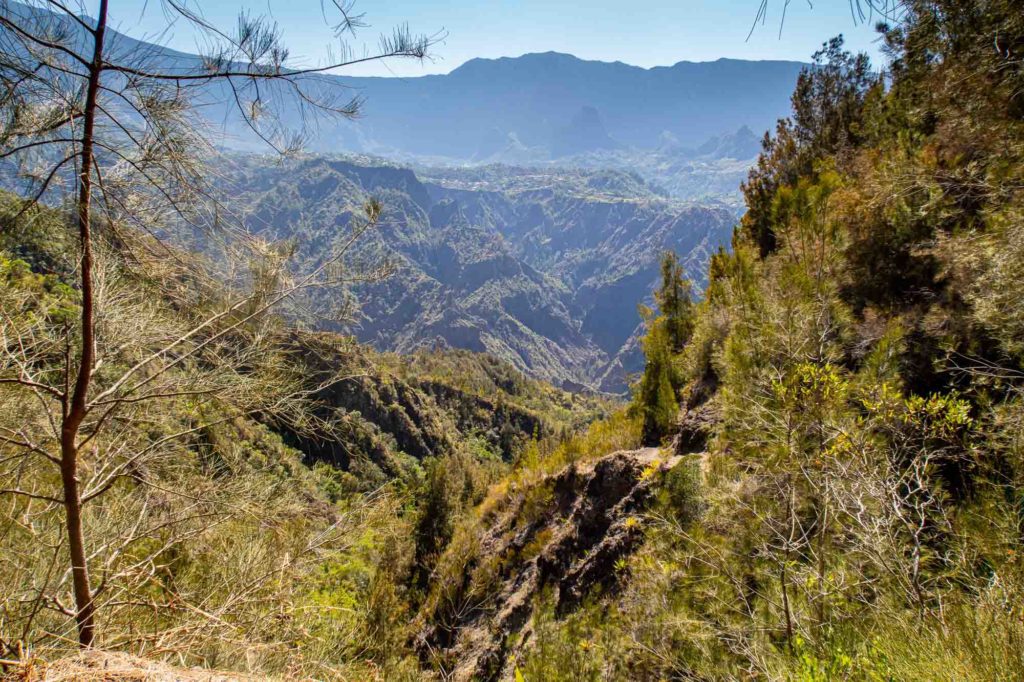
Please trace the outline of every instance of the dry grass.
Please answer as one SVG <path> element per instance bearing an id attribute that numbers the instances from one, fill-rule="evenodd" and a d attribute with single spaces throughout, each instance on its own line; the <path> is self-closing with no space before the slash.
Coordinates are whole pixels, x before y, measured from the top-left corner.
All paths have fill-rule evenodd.
<path id="1" fill-rule="evenodd" d="M 242 674 L 190 668 L 180 668 L 120 653 L 96 651 L 87 651 L 52 662 L 33 660 L 8 665 L 8 671 L 1 679 L 5 682 L 206 682 L 241 682 L 268 678 L 264 677 L 258 678 Z"/>

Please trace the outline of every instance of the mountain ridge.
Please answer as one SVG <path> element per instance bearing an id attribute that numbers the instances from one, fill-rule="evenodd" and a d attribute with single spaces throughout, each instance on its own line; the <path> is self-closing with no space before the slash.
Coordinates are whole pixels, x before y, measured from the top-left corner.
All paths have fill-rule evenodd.
<path id="1" fill-rule="evenodd" d="M 496 128 L 502 135 L 514 134 L 526 147 L 539 147 L 554 155 L 550 138 L 586 106 L 596 110 L 604 121 L 610 136 L 627 147 L 655 148 L 662 133 L 668 131 L 687 146 L 698 146 L 714 136 L 730 133 L 745 125 L 756 131 L 768 130 L 788 109 L 790 95 L 802 62 L 725 60 L 709 62 L 679 62 L 671 66 L 646 68 L 617 63 L 583 60 L 564 53 L 530 53 L 516 58 L 474 59 L 446 74 L 403 79 L 339 77 L 366 99 L 366 119 L 337 127 L 338 138 L 317 148 L 321 151 L 351 150 L 378 153 L 389 151 L 416 156 L 471 160 L 483 138 Z M 412 111 L 402 105 L 403 98 L 410 98 L 420 104 Z"/>
<path id="2" fill-rule="evenodd" d="M 533 376 L 567 388 L 622 393 L 629 374 L 641 368 L 635 341 L 641 323 L 634 304 L 649 297 L 657 275 L 657 254 L 668 247 L 679 252 L 693 280 L 702 283 L 708 257 L 726 241 L 736 215 L 725 206 L 703 206 L 670 200 L 649 190 L 640 178 L 610 171 L 524 171 L 520 175 L 454 168 L 418 171 L 344 157 L 311 156 L 276 167 L 261 165 L 258 157 L 234 155 L 225 170 L 236 205 L 247 207 L 247 225 L 254 234 L 275 241 L 294 241 L 301 266 L 314 267 L 357 216 L 362 202 L 377 197 L 384 206 L 380 224 L 359 246 L 359 258 L 392 261 L 398 272 L 383 281 L 358 285 L 354 293 L 363 304 L 356 322 L 339 327 L 382 350 L 410 353 L 422 348 L 451 347 L 489 353 Z"/>
<path id="3" fill-rule="evenodd" d="M 632 64 L 619 60 L 610 61 L 580 57 L 571 53 L 562 52 L 557 50 L 545 50 L 541 51 L 527 52 L 518 55 L 508 55 L 497 57 L 472 57 L 445 74 L 425 74 L 421 76 L 381 77 L 364 77 L 368 78 L 421 78 L 431 76 L 442 76 L 451 75 L 465 67 L 479 63 L 511 62 L 518 60 L 541 58 L 550 58 L 565 59 L 569 61 L 616 66 L 643 71 L 649 71 L 674 68 L 689 65 L 700 65 L 726 63 L 785 64 L 798 64 L 806 67 L 808 63 L 795 60 L 765 59 L 748 59 L 725 57 L 709 60 L 680 60 L 670 64 L 647 66 Z"/>
<path id="4" fill-rule="evenodd" d="M 499 59 L 475 58 L 445 74 L 405 78 L 363 77 L 329 73 L 309 77 L 313 88 L 343 86 L 364 102 L 364 117 L 357 121 L 322 122 L 310 143 L 310 150 L 322 153 L 356 152 L 469 161 L 476 155 L 481 141 L 495 129 L 503 136 L 512 135 L 526 148 L 537 147 L 557 156 L 553 138 L 586 106 L 594 110 L 604 122 L 609 136 L 626 147 L 655 148 L 666 131 L 691 148 L 745 125 L 758 132 L 768 129 L 789 110 L 789 97 L 803 62 L 722 59 L 710 62 L 678 62 L 671 66 L 644 68 L 621 63 L 586 60 L 564 53 L 546 52 Z M 264 148 L 264 141 L 243 122 L 224 83 L 198 89 L 194 95 L 209 123 L 220 130 L 222 145 L 246 152 Z M 112 53 L 130 53 L 165 71 L 201 72 L 202 57 L 110 30 L 109 37 Z M 280 112 L 285 128 L 304 128 L 301 108 L 284 106 Z M 83 27 L 65 15 L 60 20 L 82 40 L 88 40 Z M 35 14 L 48 11 L 14 3 L 19 12 Z M 260 95 L 272 100 L 278 97 L 269 85 Z"/>

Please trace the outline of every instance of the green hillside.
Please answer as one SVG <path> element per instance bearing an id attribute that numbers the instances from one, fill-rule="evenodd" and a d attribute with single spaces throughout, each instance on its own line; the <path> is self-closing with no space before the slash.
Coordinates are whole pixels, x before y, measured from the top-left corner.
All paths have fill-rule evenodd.
<path id="1" fill-rule="evenodd" d="M 958 680 L 1017 679 L 1024 664 L 1021 560 L 1022 496 L 1020 306 L 1022 186 L 1021 14 L 1013 3 L 910 2 L 905 20 L 883 30 L 893 60 L 884 79 L 835 39 L 826 45 L 796 86 L 792 117 L 780 123 L 744 187 L 747 209 L 729 250 L 713 257 L 705 296 L 693 311 L 666 306 L 647 324 L 645 385 L 667 388 L 640 392 L 633 408 L 652 435 L 692 468 L 688 475 L 665 474 L 663 497 L 650 508 L 644 546 L 620 564 L 618 586 L 569 614 L 540 609 L 534 617 L 533 642 L 515 664 L 525 680 L 633 679 Z M 681 352 L 672 347 L 670 329 L 682 322 L 689 338 Z"/>
<path id="2" fill-rule="evenodd" d="M 584 167 L 407 168 L 366 158 L 222 156 L 190 124 L 189 78 L 227 90 L 256 83 L 261 94 L 238 112 L 256 134 L 266 98 L 293 87 L 312 108 L 320 91 L 301 90 L 267 26 L 243 19 L 230 50 L 184 76 L 102 51 L 102 18 L 0 6 L 0 144 L 0 178 L 27 191 L 0 194 L 0 678 L 14 680 L 434 680 L 522 682 L 601 680 L 1018 680 L 1024 665 L 1024 19 L 1017 1 L 906 0 L 881 6 L 885 64 L 846 51 L 841 37 L 827 41 L 795 83 L 790 116 L 778 122 L 741 189 L 746 210 L 679 203 L 623 165 L 649 155 L 614 145 L 596 110 L 581 116 L 558 144 L 579 146 L 582 132 L 601 134 Z M 705 158 L 723 171 L 751 142 L 742 130 L 684 154 L 667 140 L 658 163 Z M 553 59 L 582 70 L 578 59 L 550 56 L 467 64 L 459 77 Z M 427 47 L 401 32 L 382 42 L 385 54 L 421 57 Z M 132 107 L 129 117 L 103 108 L 116 98 Z M 476 144 L 449 127 L 448 144 Z M 628 385 L 629 402 L 602 393 Z"/>
<path id="3" fill-rule="evenodd" d="M 462 351 L 425 351 L 413 356 L 384 356 L 343 336 L 296 331 L 271 315 L 232 328 L 223 343 L 168 366 L 160 385 L 165 399 L 119 415 L 119 424 L 86 462 L 86 533 L 103 540 L 92 560 L 113 587 L 96 595 L 104 647 L 142 652 L 154 637 L 191 664 L 236 667 L 244 651 L 260 650 L 248 666 L 261 674 L 369 675 L 379 671 L 415 669 L 399 631 L 372 651 L 357 644 L 379 633 L 377 619 L 399 620 L 418 591 L 414 579 L 435 561 L 430 546 L 448 533 L 443 519 L 480 500 L 486 488 L 534 440 L 569 434 L 615 407 L 610 401 L 573 395 L 526 377 L 502 361 Z M 51 657 L 64 649 L 67 616 L 59 602 L 68 575 L 48 569 L 62 548 L 59 506 L 55 506 L 53 469 L 45 458 L 20 455 L 19 442 L 47 449 L 46 406 L 25 399 L 17 386 L 0 384 L 4 513 L 0 522 L 0 573 L 5 589 L 0 605 L 4 659 L 29 646 L 32 656 Z M 5 335 L 4 378 L 29 370 L 41 378 L 58 370 L 67 324 L 79 314 L 80 295 L 73 285 L 74 260 L 63 212 L 44 208 L 23 209 L 23 201 L 7 194 L 0 209 L 0 293 Z M 157 282 L 155 261 L 112 261 L 103 266 L 110 299 L 105 330 L 130 342 L 114 344 L 102 382 L 162 343 L 163 335 L 187 327 L 199 309 L 180 310 L 183 299 L 216 310 L 227 291 L 206 288 L 210 282 L 190 280 L 203 267 L 185 252 L 176 252 L 178 267 L 162 268 Z M 153 244 L 143 236 L 123 233 L 137 248 Z M 229 370 L 220 367 L 240 354 L 243 362 Z"/>

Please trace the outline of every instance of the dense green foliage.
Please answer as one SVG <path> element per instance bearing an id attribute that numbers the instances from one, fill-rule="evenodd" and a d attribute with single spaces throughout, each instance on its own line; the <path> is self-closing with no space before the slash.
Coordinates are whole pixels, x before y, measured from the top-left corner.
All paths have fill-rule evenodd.
<path id="1" fill-rule="evenodd" d="M 672 252 L 665 252 L 661 264 L 661 283 L 655 294 L 659 315 L 641 305 L 641 314 L 647 326 L 647 333 L 641 341 L 645 357 L 645 367 L 638 386 L 634 409 L 642 418 L 642 439 L 645 445 L 657 445 L 672 430 L 678 411 L 676 394 L 679 388 L 679 375 L 673 363 L 673 356 L 679 354 L 690 340 L 693 332 L 693 305 L 690 292 L 690 282 L 685 278 L 677 256 Z"/>
<path id="2" fill-rule="evenodd" d="M 409 615 L 424 597 L 433 566 L 461 519 L 519 454 L 539 438 L 565 438 L 613 406 L 608 401 L 575 396 L 520 374 L 504 362 L 466 352 L 432 351 L 409 357 L 384 356 L 336 335 L 299 332 L 271 316 L 254 331 L 272 338 L 265 366 L 253 363 L 228 372 L 216 365 L 235 344 L 250 344 L 246 328 L 202 362 L 172 366 L 167 372 L 228 387 L 266 375 L 257 404 L 230 390 L 184 392 L 153 403 L 141 401 L 109 436 L 98 436 L 84 461 L 84 480 L 102 482 L 108 470 L 119 471 L 121 452 L 140 444 L 120 475 L 110 476 L 101 497 L 88 488 L 84 520 L 97 545 L 93 557 L 103 587 L 98 592 L 100 647 L 259 674 L 349 679 L 416 679 L 420 670 L 411 649 Z M 38 377 L 63 361 L 62 344 L 78 313 L 79 293 L 73 286 L 74 248 L 62 211 L 40 207 L 21 213 L 22 201 L 6 194 L 0 206 L 0 301 L 4 349 L 0 393 L 0 658 L 58 657 L 70 644 L 67 575 L 56 568 L 64 552 L 60 507 L 53 496 L 55 472 L 45 457 L 25 450 L 22 443 L 46 443 L 51 431 L 44 414 L 11 380 L 27 367 Z M 115 243 L 104 242 L 105 334 L 120 341 L 103 365 L 113 372 L 157 343 L 166 329 L 176 332 L 196 311 L 216 307 L 222 292 L 198 276 L 202 268 L 192 255 L 175 251 L 169 262 L 189 264 L 181 269 L 121 256 Z M 289 403 L 295 390 L 305 396 L 285 411 L 264 412 L 267 399 Z M 139 248 L 146 239 L 125 229 L 117 234 Z"/>
<path id="3" fill-rule="evenodd" d="M 643 343 L 646 360 L 645 368 L 638 387 L 636 409 L 642 416 L 642 440 L 645 445 L 658 445 L 664 436 L 670 432 L 675 421 L 678 410 L 678 406 L 672 374 L 672 364 L 667 329 L 656 324 L 645 336 Z"/>
<path id="4" fill-rule="evenodd" d="M 1024 18 L 1018 3 L 911 0 L 898 24 L 880 27 L 892 62 L 885 78 L 873 72 L 865 57 L 844 53 L 840 39 L 828 42 L 796 86 L 791 119 L 781 122 L 744 187 L 748 210 L 737 230 L 732 252 L 715 255 L 688 347 L 670 357 L 680 390 L 669 397 L 681 403 L 679 450 L 693 465 L 679 480 L 668 480 L 645 546 L 627 564 L 631 575 L 626 590 L 565 617 L 539 620 L 536 645 L 518 668 L 525 680 L 598 679 L 1018 679 L 1024 666 L 1022 540 L 1024 479 L 1021 308 L 1024 124 L 1022 104 Z M 647 332 L 647 368 L 664 366 L 665 345 Z M 647 410 L 658 391 L 639 391 L 638 406 Z M 694 430 L 710 420 L 709 437 Z"/>

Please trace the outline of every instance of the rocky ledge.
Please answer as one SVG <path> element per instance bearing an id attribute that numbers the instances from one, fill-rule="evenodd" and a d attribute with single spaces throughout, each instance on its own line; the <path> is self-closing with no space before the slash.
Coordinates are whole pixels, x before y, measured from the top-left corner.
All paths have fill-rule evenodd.
<path id="1" fill-rule="evenodd" d="M 512 680 L 518 653 L 531 644 L 533 616 L 540 593 L 554 600 L 555 612 L 563 616 L 578 607 L 587 596 L 617 589 L 620 572 L 614 569 L 617 562 L 637 549 L 642 539 L 642 512 L 653 497 L 657 477 L 651 472 L 672 467 L 682 458 L 666 455 L 657 448 L 617 452 L 591 462 L 573 464 L 531 486 L 531 494 L 519 494 L 482 532 L 476 559 L 466 566 L 461 582 L 444 600 L 446 612 L 431 614 L 417 641 L 422 654 L 454 662 L 450 680 Z M 481 589 L 481 575 L 486 573 L 486 587 Z"/>

